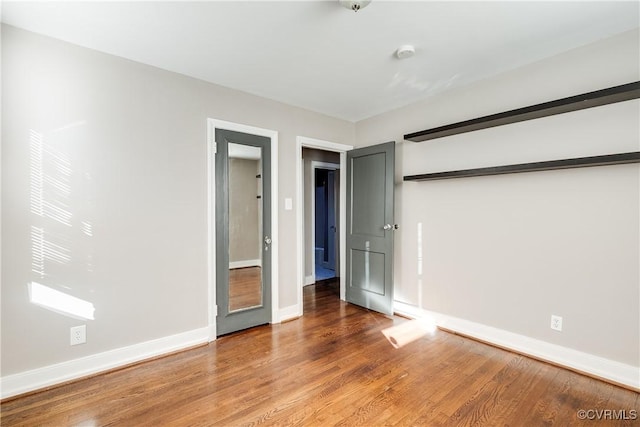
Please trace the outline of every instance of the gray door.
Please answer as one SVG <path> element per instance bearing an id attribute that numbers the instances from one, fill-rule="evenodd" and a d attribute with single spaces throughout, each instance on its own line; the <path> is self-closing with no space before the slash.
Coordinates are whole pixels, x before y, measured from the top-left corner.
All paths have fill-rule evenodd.
<path id="1" fill-rule="evenodd" d="M 394 223 L 394 171 L 395 143 L 391 142 L 375 146 L 349 151 L 347 155 L 347 264 L 346 300 L 350 302 L 386 314 L 393 314 L 393 235 L 396 227 Z"/>
<path id="2" fill-rule="evenodd" d="M 271 322 L 271 214 L 270 138 L 218 129 L 216 133 L 217 152 L 215 161 L 216 179 L 216 266 L 217 336 Z"/>

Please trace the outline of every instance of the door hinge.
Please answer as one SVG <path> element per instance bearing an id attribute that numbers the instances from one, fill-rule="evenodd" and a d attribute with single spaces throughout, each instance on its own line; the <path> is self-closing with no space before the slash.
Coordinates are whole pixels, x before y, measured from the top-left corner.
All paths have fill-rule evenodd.
<path id="1" fill-rule="evenodd" d="M 217 143 L 216 141 L 212 141 L 211 144 L 212 148 L 212 152 L 213 154 L 217 154 Z"/>

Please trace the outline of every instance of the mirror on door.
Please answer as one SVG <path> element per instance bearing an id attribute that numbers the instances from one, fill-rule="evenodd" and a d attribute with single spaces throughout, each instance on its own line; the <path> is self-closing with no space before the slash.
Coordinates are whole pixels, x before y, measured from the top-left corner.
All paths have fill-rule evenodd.
<path id="1" fill-rule="evenodd" d="M 262 269 L 262 193 L 262 151 L 260 147 L 251 146 L 234 143 L 228 143 L 229 212 L 229 313 L 262 306 L 263 302 Z"/>

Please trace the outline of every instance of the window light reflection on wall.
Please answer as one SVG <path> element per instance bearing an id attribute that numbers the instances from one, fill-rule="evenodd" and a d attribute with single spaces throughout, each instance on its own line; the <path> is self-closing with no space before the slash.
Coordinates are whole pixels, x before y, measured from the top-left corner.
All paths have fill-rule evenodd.
<path id="1" fill-rule="evenodd" d="M 36 282 L 32 282 L 28 284 L 30 302 L 34 304 L 58 313 L 79 319 L 88 320 L 94 320 L 94 313 L 95 309 L 92 303 L 51 288 Z"/>

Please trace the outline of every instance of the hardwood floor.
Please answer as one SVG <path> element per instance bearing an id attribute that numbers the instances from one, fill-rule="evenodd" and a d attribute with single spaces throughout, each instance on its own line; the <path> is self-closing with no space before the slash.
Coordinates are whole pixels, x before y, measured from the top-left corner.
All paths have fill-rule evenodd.
<path id="1" fill-rule="evenodd" d="M 496 425 L 527 426 L 638 426 L 639 420 L 579 420 L 578 410 L 614 410 L 617 417 L 632 418 L 640 403 L 638 394 L 562 369 L 455 335 L 440 331 L 399 349 L 392 348 L 379 331 L 406 320 L 383 316 L 340 301 L 335 283 L 305 287 L 305 316 L 279 325 L 264 326 L 223 337 L 209 345 L 2 403 L 1 426 L 165 426 L 306 425 L 492 426 Z"/>

